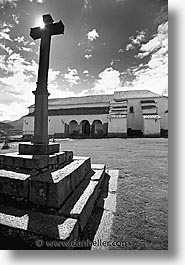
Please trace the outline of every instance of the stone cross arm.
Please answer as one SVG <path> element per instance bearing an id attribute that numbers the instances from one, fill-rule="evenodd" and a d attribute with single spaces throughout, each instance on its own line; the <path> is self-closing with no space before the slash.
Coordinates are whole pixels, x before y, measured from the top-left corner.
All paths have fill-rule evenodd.
<path id="1" fill-rule="evenodd" d="M 35 107 L 34 130 L 34 137 L 32 138 L 32 142 L 38 149 L 38 145 L 42 145 L 41 154 L 46 154 L 48 149 L 49 140 L 48 133 L 48 98 L 49 94 L 47 88 L 48 79 L 49 61 L 50 50 L 51 36 L 53 35 L 64 34 L 64 25 L 61 20 L 57 23 L 53 23 L 53 19 L 49 13 L 43 16 L 44 28 L 39 27 L 31 28 L 30 35 L 34 40 L 41 39 L 40 50 L 39 66 L 38 73 L 37 86 L 36 91 L 33 92 L 35 96 Z"/>
<path id="2" fill-rule="evenodd" d="M 33 28 L 31 28 L 30 35 L 34 40 L 38 39 L 42 37 L 42 33 L 47 31 L 50 35 L 53 35 L 64 34 L 64 25 L 61 20 L 60 21 L 56 23 L 46 24 L 44 28 L 37 27 Z"/>

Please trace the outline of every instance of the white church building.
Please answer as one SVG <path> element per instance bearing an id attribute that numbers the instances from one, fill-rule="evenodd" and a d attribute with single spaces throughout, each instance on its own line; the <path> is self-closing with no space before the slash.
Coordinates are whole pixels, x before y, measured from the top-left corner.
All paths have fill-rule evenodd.
<path id="1" fill-rule="evenodd" d="M 59 138 L 66 137 L 137 137 L 154 137 L 167 136 L 168 132 L 168 97 L 159 95 L 147 90 L 131 90 L 127 91 L 116 91 L 111 95 L 95 95 L 79 97 L 48 99 L 48 132 L 51 137 Z M 34 105 L 29 106 L 29 114 L 23 118 L 23 135 L 25 138 L 33 136 L 34 131 Z"/>

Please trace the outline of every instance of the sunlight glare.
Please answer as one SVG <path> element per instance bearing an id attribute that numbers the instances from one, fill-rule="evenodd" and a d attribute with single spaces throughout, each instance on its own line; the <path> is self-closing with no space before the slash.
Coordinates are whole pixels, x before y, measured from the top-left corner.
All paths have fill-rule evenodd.
<path id="1" fill-rule="evenodd" d="M 43 21 L 42 17 L 38 17 L 40 18 L 37 18 L 36 22 L 36 26 L 38 26 L 43 29 L 45 26 L 44 22 Z"/>

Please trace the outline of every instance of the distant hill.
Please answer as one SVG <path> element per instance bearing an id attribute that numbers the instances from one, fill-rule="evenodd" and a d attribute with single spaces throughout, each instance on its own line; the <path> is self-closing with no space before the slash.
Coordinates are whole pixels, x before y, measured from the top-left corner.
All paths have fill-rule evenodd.
<path id="1" fill-rule="evenodd" d="M 8 129 L 23 130 L 23 120 L 24 116 L 19 119 L 14 121 L 7 120 L 3 120 L 5 121 L 0 122 L 0 129 L 2 129 L 3 131 L 3 129 L 7 130 Z"/>
<path id="2" fill-rule="evenodd" d="M 10 120 L 4 120 L 0 122 L 4 123 L 8 123 L 12 121 Z"/>
<path id="3" fill-rule="evenodd" d="M 13 128 L 15 127 L 10 124 L 2 122 L 0 122 L 0 130 L 2 130 L 15 129 Z"/>
<path id="4" fill-rule="evenodd" d="M 8 124 L 14 128 L 14 129 L 19 130 L 23 130 L 23 117 L 20 118 L 20 119 L 13 121 L 8 121 L 8 123 L 6 124 Z"/>

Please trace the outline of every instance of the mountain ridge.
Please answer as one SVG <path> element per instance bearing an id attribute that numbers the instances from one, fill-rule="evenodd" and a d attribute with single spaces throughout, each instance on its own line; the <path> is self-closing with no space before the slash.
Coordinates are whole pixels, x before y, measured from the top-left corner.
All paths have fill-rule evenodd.
<path id="1" fill-rule="evenodd" d="M 22 132 L 23 128 L 23 120 L 24 116 L 20 118 L 20 119 L 12 121 L 7 120 L 1 121 L 0 122 L 0 129 L 10 129 L 21 130 Z"/>

